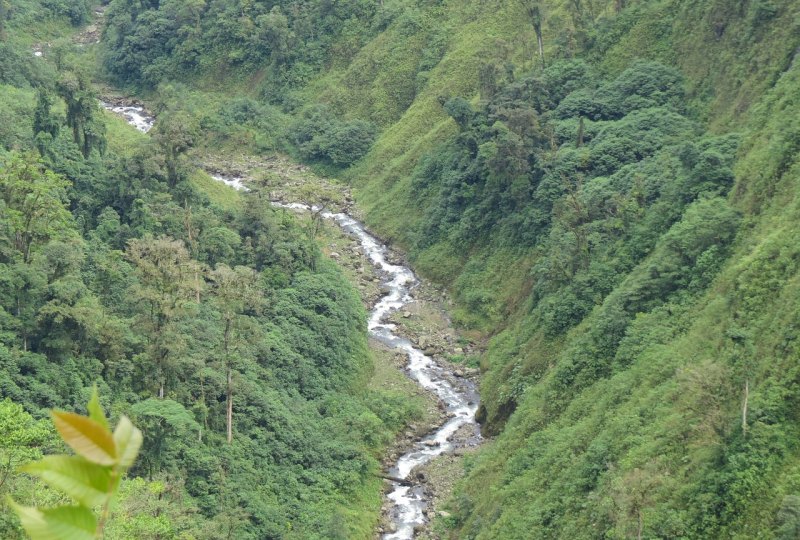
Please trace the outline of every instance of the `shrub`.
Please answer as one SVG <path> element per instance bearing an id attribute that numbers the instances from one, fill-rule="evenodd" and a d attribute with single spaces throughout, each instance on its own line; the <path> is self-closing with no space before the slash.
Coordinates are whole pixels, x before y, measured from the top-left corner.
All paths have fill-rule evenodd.
<path id="1" fill-rule="evenodd" d="M 374 125 L 365 121 L 358 120 L 336 126 L 328 136 L 325 148 L 325 154 L 335 165 L 348 166 L 357 161 L 367 153 L 374 142 L 377 132 Z"/>
<path id="2" fill-rule="evenodd" d="M 372 123 L 361 120 L 356 120 L 349 122 L 343 122 L 335 118 L 326 106 L 316 106 L 309 110 L 287 130 L 287 136 L 289 141 L 299 152 L 302 157 L 307 160 L 333 164 L 342 167 L 346 167 L 354 163 L 368 152 L 374 141 L 377 134 L 377 129 Z"/>

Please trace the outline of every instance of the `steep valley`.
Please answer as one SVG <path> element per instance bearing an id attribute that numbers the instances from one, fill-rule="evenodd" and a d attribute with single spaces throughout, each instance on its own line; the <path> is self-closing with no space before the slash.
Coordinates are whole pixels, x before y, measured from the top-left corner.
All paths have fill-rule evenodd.
<path id="1" fill-rule="evenodd" d="M 790 0 L 536 0 L 458 1 L 414 0 L 135 2 L 112 0 L 104 10 L 79 2 L 11 1 L 0 7 L 0 151 L 0 398 L 0 432 L 12 443 L 0 488 L 25 504 L 50 505 L 58 496 L 10 466 L 59 451 L 59 441 L 42 419 L 52 407 L 80 411 L 94 384 L 113 418 L 126 413 L 145 433 L 143 452 L 121 489 L 120 511 L 110 519 L 105 538 L 442 538 L 475 539 L 584 538 L 797 538 L 800 533 L 799 295 L 800 3 Z M 96 106 L 96 99 L 114 94 L 137 96 L 158 118 L 147 137 Z M 444 410 L 401 375 L 408 356 L 413 367 L 435 356 L 447 373 L 415 375 L 450 404 Z M 0 537 L 18 538 L 23 533 L 8 506 L 0 506 Z M 37 193 L 46 195 L 45 218 L 26 228 L 24 217 Z M 452 415 L 467 427 L 454 440 L 430 434 Z M 393 469 L 398 458 L 445 453 L 424 467 Z M 298 215 L 271 207 L 274 201 L 303 206 Z M 355 237 L 331 226 L 326 217 L 348 226 Z M 472 412 L 485 439 L 477 448 Z M 479 374 L 480 408 L 470 386 Z M 409 503 L 407 493 L 421 494 L 425 503 Z M 407 510 L 392 509 L 383 491 Z M 158 253 L 177 262 L 162 267 Z"/>

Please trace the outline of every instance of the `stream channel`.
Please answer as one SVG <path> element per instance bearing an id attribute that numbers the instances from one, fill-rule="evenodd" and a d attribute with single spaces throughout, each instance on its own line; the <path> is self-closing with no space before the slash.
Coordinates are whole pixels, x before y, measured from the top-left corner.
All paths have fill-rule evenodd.
<path id="1" fill-rule="evenodd" d="M 414 538 L 418 529 L 426 523 L 425 510 L 429 503 L 429 493 L 412 475 L 413 470 L 440 455 L 453 452 L 460 447 L 477 445 L 480 440 L 480 429 L 475 420 L 479 397 L 475 384 L 467 379 L 454 377 L 451 369 L 426 355 L 411 341 L 396 334 L 396 325 L 388 321 L 389 315 L 413 301 L 413 291 L 420 282 L 409 268 L 388 262 L 389 249 L 366 230 L 363 224 L 345 213 L 323 212 L 321 217 L 333 221 L 344 231 L 358 241 L 363 252 L 378 272 L 383 290 L 388 291 L 371 309 L 368 325 L 370 335 L 391 348 L 407 355 L 406 374 L 428 391 L 433 393 L 443 403 L 448 415 L 445 423 L 412 445 L 388 472 L 388 476 L 401 480 L 392 482 L 391 488 L 386 496 L 391 506 L 388 514 L 392 522 L 391 532 L 383 534 L 383 540 L 409 540 Z M 102 102 L 105 108 L 124 117 L 128 123 L 145 133 L 154 125 L 154 119 L 141 106 Z M 237 190 L 248 191 L 241 177 L 212 174 L 213 178 Z M 302 203 L 288 203 L 275 201 L 272 205 L 294 211 L 317 211 L 318 209 Z M 465 427 L 471 431 L 470 437 L 452 437 L 455 433 Z"/>

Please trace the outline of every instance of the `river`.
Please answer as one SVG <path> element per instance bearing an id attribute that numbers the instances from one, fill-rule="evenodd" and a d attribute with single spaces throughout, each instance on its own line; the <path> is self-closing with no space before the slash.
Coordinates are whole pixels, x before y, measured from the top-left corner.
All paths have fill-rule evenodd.
<path id="1" fill-rule="evenodd" d="M 367 230 L 364 225 L 346 213 L 336 212 L 322 212 L 323 217 L 334 222 L 347 233 L 357 240 L 365 256 L 377 268 L 383 290 L 388 291 L 372 308 L 368 322 L 368 330 L 371 336 L 393 349 L 404 352 L 408 359 L 406 370 L 408 375 L 442 402 L 448 414 L 445 423 L 413 445 L 388 472 L 391 476 L 405 482 L 393 482 L 387 497 L 391 504 L 389 512 L 392 522 L 392 531 L 383 535 L 383 540 L 409 540 L 415 537 L 417 528 L 426 524 L 425 509 L 429 503 L 427 490 L 411 475 L 413 470 L 438 456 L 464 446 L 477 444 L 480 438 L 480 431 L 475 419 L 479 397 L 475 384 L 467 379 L 454 377 L 452 370 L 426 355 L 411 341 L 398 335 L 394 324 L 388 321 L 389 316 L 414 300 L 414 289 L 419 283 L 411 268 L 388 262 L 388 248 Z M 155 121 L 142 107 L 126 105 L 111 105 L 104 103 L 104 107 L 123 116 L 131 125 L 146 133 Z M 213 178 L 237 190 L 248 191 L 241 177 L 212 174 Z M 294 211 L 309 211 L 318 209 L 302 203 L 276 202 L 275 206 Z M 465 427 L 470 431 L 470 436 L 454 438 L 455 433 Z"/>

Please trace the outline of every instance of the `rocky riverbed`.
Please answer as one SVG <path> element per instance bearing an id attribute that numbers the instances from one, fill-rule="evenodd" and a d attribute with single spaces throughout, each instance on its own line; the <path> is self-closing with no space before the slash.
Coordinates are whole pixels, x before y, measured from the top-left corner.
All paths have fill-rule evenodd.
<path id="1" fill-rule="evenodd" d="M 420 281 L 411 271 L 401 256 L 384 246 L 359 224 L 357 209 L 346 186 L 318 177 L 305 167 L 278 156 L 268 160 L 250 158 L 222 159 L 204 156 L 201 164 L 211 177 L 241 191 L 259 190 L 280 206 L 325 218 L 338 226 L 340 234 L 329 242 L 323 240 L 324 252 L 339 264 L 358 288 L 371 313 L 368 325 L 373 349 L 389 356 L 419 383 L 418 392 L 428 392 L 429 398 L 422 418 L 409 424 L 385 456 L 384 465 L 388 482 L 381 520 L 375 535 L 388 540 L 403 540 L 436 533 L 427 529 L 432 517 L 446 517 L 446 510 L 438 510 L 439 504 L 452 488 L 452 482 L 461 468 L 459 458 L 482 441 L 474 416 L 477 406 L 477 369 L 452 362 L 468 358 L 476 347 L 455 332 L 444 308 L 447 294 Z M 105 107 L 124 116 L 130 123 L 145 133 L 154 122 L 142 105 L 107 101 Z"/>

